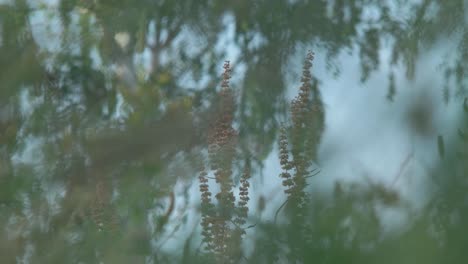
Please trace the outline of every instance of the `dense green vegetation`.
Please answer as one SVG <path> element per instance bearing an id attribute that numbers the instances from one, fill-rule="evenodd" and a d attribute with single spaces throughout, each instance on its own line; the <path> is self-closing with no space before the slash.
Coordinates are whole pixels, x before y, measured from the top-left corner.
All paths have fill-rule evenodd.
<path id="1" fill-rule="evenodd" d="M 437 1 L 433 0 L 405 1 L 338 0 L 284 1 L 219 1 L 197 0 L 177 1 L 75 0 L 39 1 L 16 0 L 0 2 L 0 227 L 0 263 L 77 263 L 205 263 L 209 262 L 284 263 L 463 263 L 467 257 L 468 230 L 464 225 L 468 220 L 468 104 L 466 93 L 468 70 L 468 6 L 465 0 Z M 400 233 L 384 237 L 376 204 L 386 207 L 406 207 L 397 191 L 377 183 L 355 184 L 336 183 L 334 192 L 328 198 L 308 192 L 306 180 L 320 176 L 320 166 L 315 164 L 327 112 L 319 92 L 326 79 L 314 74 L 311 50 L 327 62 L 326 68 L 338 77 L 342 68 L 339 55 L 351 51 L 359 60 L 360 81 L 363 85 L 383 64 L 389 63 L 387 103 L 395 103 L 400 88 L 395 85 L 395 73 L 403 68 L 409 81 L 415 78 L 417 61 L 429 50 L 445 45 L 452 47 L 436 72 L 428 72 L 427 76 L 440 75 L 444 80 L 438 100 L 457 105 L 461 116 L 454 129 L 459 135 L 451 137 L 439 132 L 432 142 L 439 152 L 438 162 L 431 165 L 427 173 L 434 184 L 430 200 L 421 211 L 415 212 Z M 275 148 L 279 149 L 281 170 L 267 177 L 281 178 L 287 202 L 277 205 L 281 220 L 256 218 L 258 207 L 247 197 L 256 191 L 248 181 L 259 176 L 266 158 Z M 186 183 L 185 202 L 192 194 L 187 186 L 211 182 L 219 184 L 219 197 L 214 183 L 199 187 L 206 200 L 200 199 L 197 220 L 190 219 L 186 203 L 180 218 L 174 218 L 174 187 L 179 182 Z M 414 134 L 426 135 L 431 105 L 416 103 L 408 115 Z M 164 247 L 173 229 L 189 229 L 177 251 Z M 293 91 L 297 97 L 291 102 L 286 97 L 291 77 L 303 85 Z M 229 59 L 234 68 L 227 70 L 221 76 L 222 64 Z M 301 78 L 297 57 L 306 58 Z M 390 50 L 390 60 L 382 60 L 382 49 Z M 384 159 L 386 153 L 375 153 Z"/>

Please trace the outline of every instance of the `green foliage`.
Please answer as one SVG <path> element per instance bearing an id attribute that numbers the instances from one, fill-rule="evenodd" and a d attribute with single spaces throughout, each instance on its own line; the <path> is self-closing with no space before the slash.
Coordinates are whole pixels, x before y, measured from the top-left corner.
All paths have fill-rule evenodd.
<path id="1" fill-rule="evenodd" d="M 217 145 L 223 131 L 233 136 L 236 130 L 235 142 L 221 142 L 225 148 L 211 153 L 205 169 L 215 172 L 221 190 L 216 202 L 201 206 L 201 214 L 211 221 L 222 214 L 223 206 L 235 212 L 224 220 L 219 230 L 229 225 L 235 255 L 223 254 L 229 259 L 255 263 L 288 262 L 300 259 L 303 263 L 457 263 L 466 258 L 466 204 L 468 122 L 464 115 L 459 123 L 459 139 L 442 133 L 432 141 L 441 161 L 431 167 L 437 196 L 408 224 L 407 230 L 386 240 L 380 235 L 381 224 L 373 205 L 404 206 L 396 193 L 381 185 L 337 187 L 332 199 L 325 199 L 308 194 L 305 187 L 324 131 L 325 110 L 321 101 L 319 79 L 308 75 L 312 54 L 306 59 L 300 93 L 292 104 L 293 110 L 284 128 L 276 120 L 289 114 L 285 95 L 288 85 L 285 77 L 290 69 L 292 59 L 302 46 L 313 46 L 329 64 L 340 63 L 337 59 L 343 51 L 352 51 L 358 54 L 362 83 L 368 80 L 382 64 L 380 52 L 383 47 L 391 47 L 391 67 L 403 66 L 412 79 L 417 71 L 416 62 L 424 50 L 447 38 L 454 42 L 453 59 L 449 58 L 440 67 L 445 79 L 444 101 L 464 101 L 459 111 L 467 111 L 466 90 L 468 34 L 466 28 L 466 0 L 444 1 L 424 0 L 410 6 L 400 0 L 388 5 L 380 1 L 188 1 L 57 0 L 57 6 L 25 0 L 8 1 L 0 4 L 0 263 L 13 263 L 28 254 L 31 247 L 30 263 L 61 263 L 65 261 L 117 263 L 144 262 L 146 257 L 156 263 L 216 261 L 210 253 L 224 254 L 227 243 L 211 246 L 220 250 L 197 251 L 198 234 L 187 237 L 183 255 L 161 250 L 165 235 L 178 219 L 173 217 L 177 210 L 166 204 L 177 182 L 190 182 L 195 178 L 199 153 L 205 151 L 207 145 Z M 289 204 L 281 211 L 292 224 L 286 225 L 259 220 L 248 243 L 253 243 L 254 252 L 250 256 L 241 251 L 245 239 L 244 230 L 253 221 L 253 207 L 247 200 L 255 188 L 249 186 L 249 177 L 259 177 L 257 171 L 280 138 L 284 182 Z M 231 94 L 218 94 L 214 84 L 219 81 L 219 65 L 232 51 L 222 41 L 231 33 L 240 55 L 235 62 L 234 83 L 240 87 Z M 424 132 L 428 104 L 424 101 L 411 114 L 413 129 Z M 220 111 L 229 114 L 218 134 L 218 142 L 208 142 L 206 136 Z M 395 71 L 392 67 L 389 72 L 388 100 L 396 102 Z M 369 18 L 365 13 L 376 9 L 376 16 Z M 231 20 L 235 32 L 225 32 Z M 220 231 L 211 234 L 221 240 Z M 234 191 L 240 190 L 234 204 Z"/>

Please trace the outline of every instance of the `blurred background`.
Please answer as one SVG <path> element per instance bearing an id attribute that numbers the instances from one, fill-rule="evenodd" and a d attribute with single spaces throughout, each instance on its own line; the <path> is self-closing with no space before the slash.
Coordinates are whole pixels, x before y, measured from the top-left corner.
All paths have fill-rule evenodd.
<path id="1" fill-rule="evenodd" d="M 238 186 L 242 166 L 247 158 L 252 164 L 246 234 L 242 242 L 242 263 L 295 263 L 288 254 L 288 245 L 297 244 L 286 212 L 280 210 L 285 200 L 278 154 L 278 137 L 281 124 L 291 122 L 290 102 L 299 92 L 304 58 L 309 50 L 314 52 L 311 83 L 322 115 L 318 131 L 321 140 L 315 144 L 313 165 L 318 174 L 307 179 L 307 217 L 311 232 L 311 241 L 303 244 L 296 263 L 461 263 L 466 259 L 468 208 L 468 98 L 468 0 L 438 1 L 434 0 L 394 1 L 353 0 L 227 1 L 195 0 L 180 1 L 148 0 L 0 0 L 0 263 L 206 263 L 213 260 L 201 246 L 200 199 L 197 162 L 207 151 L 207 134 L 216 111 L 224 62 L 228 59 L 233 67 L 231 85 L 236 103 L 233 126 L 238 134 L 233 180 Z"/>

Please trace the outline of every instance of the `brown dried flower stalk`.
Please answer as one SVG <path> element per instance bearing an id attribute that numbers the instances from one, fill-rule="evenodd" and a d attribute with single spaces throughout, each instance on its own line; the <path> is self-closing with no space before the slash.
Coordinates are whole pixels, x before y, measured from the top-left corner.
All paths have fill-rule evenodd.
<path id="1" fill-rule="evenodd" d="M 249 161 L 246 161 L 245 168 L 240 180 L 239 192 L 238 211 L 238 216 L 234 222 L 239 226 L 241 226 L 245 224 L 248 213 L 248 208 L 247 204 L 249 200 L 249 194 L 248 190 L 250 186 L 249 180 L 251 176 L 251 172 L 250 163 Z M 244 229 L 241 234 L 245 233 Z"/>
<path id="2" fill-rule="evenodd" d="M 314 57 L 313 53 L 309 51 L 304 62 L 302 76 L 301 80 L 302 84 L 299 90 L 299 94 L 291 101 L 291 115 L 292 123 L 289 128 L 284 124 L 281 125 L 279 139 L 279 157 L 281 166 L 283 171 L 280 175 L 283 179 L 283 183 L 290 205 L 296 208 L 297 214 L 301 214 L 302 209 L 305 203 L 305 195 L 306 179 L 311 173 L 310 169 L 316 157 L 316 153 L 323 128 L 323 119 L 324 121 L 321 99 L 317 87 L 311 84 L 312 77 L 310 71 Z"/>
<path id="3" fill-rule="evenodd" d="M 94 194 L 94 198 L 91 204 L 90 212 L 93 220 L 97 226 L 100 231 L 116 231 L 119 225 L 119 219 L 113 208 L 111 204 L 111 195 L 109 183 L 102 179 L 100 179 L 96 182 Z"/>
<path id="4" fill-rule="evenodd" d="M 306 184 L 306 179 L 312 175 L 310 170 L 316 157 L 318 145 L 323 129 L 324 118 L 323 114 L 321 101 L 317 86 L 311 84 L 312 78 L 310 70 L 314 56 L 312 52 L 309 51 L 304 62 L 300 88 L 299 93 L 291 102 L 291 116 L 292 124 L 288 127 L 284 124 L 281 125 L 279 139 L 279 157 L 281 166 L 283 171 L 280 175 L 283 181 L 284 190 L 288 198 L 284 205 L 287 203 L 291 218 L 291 226 L 295 227 L 290 234 L 298 244 L 294 243 L 290 245 L 290 260 L 294 262 L 295 256 L 301 255 L 297 252 L 310 238 L 305 217 L 307 198 L 305 190 Z"/>
<path id="5" fill-rule="evenodd" d="M 201 201 L 202 229 L 203 242 L 206 244 L 206 248 L 208 249 L 212 248 L 212 221 L 211 217 L 213 208 L 213 205 L 211 201 L 211 191 L 210 193 L 209 188 L 206 169 L 203 164 L 201 166 L 199 178 L 200 184 Z"/>
<path id="6" fill-rule="evenodd" d="M 247 206 L 250 171 L 250 167 L 246 168 L 241 180 L 239 199 L 236 207 L 235 203 L 233 173 L 233 164 L 236 154 L 237 136 L 237 132 L 232 126 L 234 115 L 235 107 L 233 94 L 229 84 L 231 73 L 230 63 L 227 61 L 224 65 L 224 69 L 217 107 L 215 109 L 216 113 L 213 124 L 208 134 L 208 160 L 209 164 L 208 168 L 213 172 L 215 181 L 219 185 L 220 190 L 215 196 L 217 202 L 216 205 L 212 202 L 208 181 L 206 168 L 203 164 L 200 171 L 200 191 L 202 195 L 202 229 L 203 241 L 206 245 L 205 249 L 214 254 L 220 263 L 230 262 L 234 260 L 233 256 L 238 254 L 240 246 L 240 242 L 241 236 L 245 233 L 241 227 L 245 222 L 248 210 Z"/>
<path id="7" fill-rule="evenodd" d="M 290 175 L 289 170 L 291 170 L 293 166 L 292 162 L 289 159 L 289 155 L 287 135 L 286 127 L 283 123 L 280 127 L 279 144 L 279 155 L 281 167 L 283 171 L 280 175 L 283 179 L 283 184 L 286 188 L 285 193 L 289 195 L 292 191 L 292 188 L 294 185 L 291 174 Z"/>

